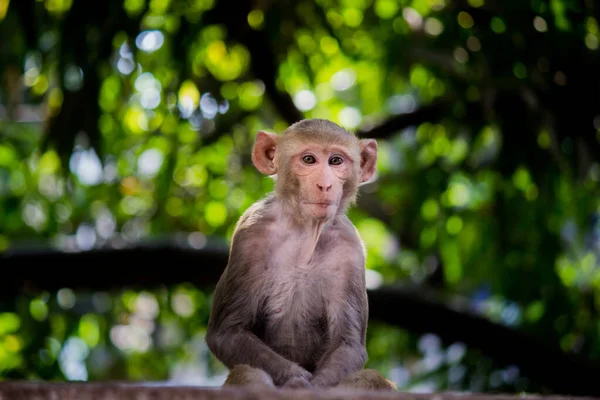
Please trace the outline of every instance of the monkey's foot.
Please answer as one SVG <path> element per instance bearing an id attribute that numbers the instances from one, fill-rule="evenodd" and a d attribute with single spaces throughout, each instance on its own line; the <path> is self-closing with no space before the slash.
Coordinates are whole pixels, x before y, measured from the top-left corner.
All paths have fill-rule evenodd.
<path id="1" fill-rule="evenodd" d="M 223 386 L 246 385 L 251 385 L 271 387 L 275 387 L 274 383 L 270 375 L 261 369 L 252 367 L 245 364 L 240 364 L 232 368 Z"/>
<path id="2" fill-rule="evenodd" d="M 373 369 L 367 369 L 358 371 L 346 377 L 339 383 L 337 387 L 364 389 L 389 390 L 393 391 L 397 390 L 397 386 L 391 381 L 382 376 L 380 373 Z"/>

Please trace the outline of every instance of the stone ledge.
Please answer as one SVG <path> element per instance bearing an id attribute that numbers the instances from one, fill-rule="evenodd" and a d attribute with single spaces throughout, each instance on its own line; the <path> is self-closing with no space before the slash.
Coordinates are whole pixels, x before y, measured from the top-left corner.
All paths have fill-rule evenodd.
<path id="1" fill-rule="evenodd" d="M 47 382 L 14 381 L 0 382 L 0 400 L 188 400 L 220 400 L 229 399 L 294 400 L 339 400 L 343 399 L 360 400 L 372 399 L 391 400 L 516 400 L 520 399 L 537 400 L 600 400 L 592 397 L 558 396 L 545 396 L 534 394 L 488 394 L 452 392 L 444 392 L 432 394 L 418 394 L 399 392 L 389 392 L 367 391 L 345 389 L 313 390 L 299 389 L 295 390 L 285 389 L 277 389 L 229 387 L 224 388 L 189 386 L 178 386 L 166 384 L 119 382 Z"/>

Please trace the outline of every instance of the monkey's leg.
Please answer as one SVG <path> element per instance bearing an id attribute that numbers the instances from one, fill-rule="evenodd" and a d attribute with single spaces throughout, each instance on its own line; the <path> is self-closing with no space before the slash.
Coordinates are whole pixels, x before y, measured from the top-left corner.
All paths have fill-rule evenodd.
<path id="1" fill-rule="evenodd" d="M 245 364 L 238 364 L 232 368 L 223 386 L 246 385 L 253 385 L 260 386 L 275 387 L 272 379 L 270 375 L 261 369 L 252 367 Z"/>
<path id="2" fill-rule="evenodd" d="M 397 390 L 396 384 L 382 376 L 380 373 L 373 369 L 364 369 L 349 375 L 340 382 L 337 387 L 364 389 L 391 390 Z"/>

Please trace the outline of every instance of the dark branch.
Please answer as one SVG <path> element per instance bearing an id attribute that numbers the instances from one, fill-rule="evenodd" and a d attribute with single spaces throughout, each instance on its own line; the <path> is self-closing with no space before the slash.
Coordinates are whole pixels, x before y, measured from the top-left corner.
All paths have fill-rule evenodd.
<path id="1" fill-rule="evenodd" d="M 425 122 L 433 122 L 438 121 L 444 118 L 452 117 L 453 112 L 453 108 L 456 103 L 451 101 L 443 100 L 429 105 L 423 106 L 412 112 L 393 116 L 390 117 L 380 124 L 373 127 L 365 128 L 360 129 L 357 134 L 362 137 L 367 137 L 377 139 L 385 139 L 390 137 L 409 127 L 418 125 Z M 482 112 L 481 105 L 476 103 L 467 106 L 466 112 L 461 116 L 455 118 L 474 120 L 479 120 L 482 116 Z"/>
<path id="2" fill-rule="evenodd" d="M 228 254 L 226 247 L 210 244 L 201 249 L 194 249 L 181 240 L 161 240 L 156 242 L 143 243 L 121 248 L 104 248 L 70 253 L 47 248 L 25 248 L 9 251 L 0 256 L 0 263 L 5 271 L 1 297 L 13 297 L 20 292 L 33 293 L 43 290 L 56 291 L 62 288 L 97 291 L 125 288 L 152 288 L 184 282 L 191 282 L 201 288 L 212 288 L 220 276 L 227 262 Z M 165 260 L 168 266 L 163 263 L 165 274 L 151 274 L 147 273 L 149 267 L 156 264 L 158 260 Z M 58 265 L 63 272 L 58 272 L 58 268 L 37 268 L 25 269 L 21 268 L 24 262 L 34 265 Z M 66 273 L 67 269 L 74 271 L 85 269 L 87 278 L 82 274 Z M 141 268 L 144 273 L 136 272 L 133 268 Z M 102 267 L 94 269 L 94 264 Z"/>
<path id="3" fill-rule="evenodd" d="M 575 395 L 600 395 L 600 387 L 595 382 L 600 373 L 600 364 L 563 353 L 557 345 L 546 343 L 545 338 L 531 336 L 472 314 L 458 307 L 450 308 L 435 299 L 437 294 L 422 287 L 409 288 L 403 287 L 384 287 L 369 292 L 370 318 L 401 327 L 416 333 L 435 333 L 446 343 L 463 342 L 470 348 L 477 348 L 500 364 L 519 366 L 522 375 L 538 382 L 556 392 Z M 390 312 L 390 310 L 402 310 L 398 312 Z"/>

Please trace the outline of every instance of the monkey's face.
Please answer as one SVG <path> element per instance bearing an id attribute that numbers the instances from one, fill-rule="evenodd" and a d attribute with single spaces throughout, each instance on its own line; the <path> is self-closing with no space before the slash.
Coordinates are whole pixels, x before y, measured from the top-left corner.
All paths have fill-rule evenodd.
<path id="1" fill-rule="evenodd" d="M 312 219 L 327 219 L 335 216 L 342 202 L 344 193 L 344 186 L 349 179 L 356 179 L 355 175 L 354 160 L 341 146 L 307 146 L 294 154 L 289 165 L 291 175 L 296 178 L 298 194 L 300 198 L 299 205 L 303 214 Z"/>
<path id="2" fill-rule="evenodd" d="M 372 139 L 358 139 L 336 125 L 322 120 L 306 120 L 293 125 L 280 136 L 264 131 L 258 132 L 251 159 L 259 172 L 271 176 L 276 176 L 276 192 L 288 207 L 288 212 L 297 213 L 302 217 L 313 219 L 327 219 L 346 211 L 347 207 L 355 201 L 358 185 L 370 179 L 374 175 L 377 158 L 377 142 Z"/>

